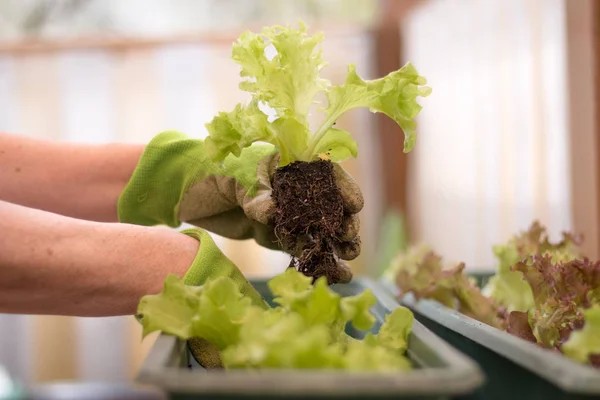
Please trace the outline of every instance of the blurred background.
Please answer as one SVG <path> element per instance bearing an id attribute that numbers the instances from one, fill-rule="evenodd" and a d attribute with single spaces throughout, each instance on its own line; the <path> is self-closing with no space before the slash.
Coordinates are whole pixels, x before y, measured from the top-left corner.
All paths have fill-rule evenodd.
<path id="1" fill-rule="evenodd" d="M 238 88 L 238 67 L 230 58 L 231 44 L 242 31 L 259 29 L 264 25 L 306 22 L 313 31 L 325 31 L 324 57 L 330 64 L 323 73 L 336 84 L 344 81 L 347 63 L 356 63 L 359 74 L 370 79 L 384 75 L 411 61 L 427 80 L 433 95 L 419 101 L 424 107 L 418 118 L 418 139 L 414 152 L 402 154 L 403 133 L 391 120 L 364 110 L 354 111 L 337 123 L 353 133 L 359 144 L 359 158 L 343 163 L 363 188 L 366 204 L 361 216 L 363 254 L 352 264 L 357 273 L 378 274 L 394 251 L 410 243 L 426 242 L 450 261 L 464 261 L 470 269 L 494 269 L 491 245 L 503 241 L 538 218 L 554 236 L 572 228 L 586 235 L 585 251 L 597 259 L 600 227 L 598 184 L 598 62 L 600 58 L 600 12 L 594 0 L 108 0 L 0 0 L 0 131 L 61 141 L 96 142 L 146 142 L 163 130 L 176 129 L 198 138 L 206 137 L 204 126 L 217 112 L 229 110 L 247 97 Z M 0 315 L 0 364 L 25 385 L 59 380 L 120 381 L 132 379 L 156 336 L 141 341 L 141 330 L 133 318 L 74 318 L 43 316 Z M 262 249 L 252 242 L 237 242 L 215 237 L 222 250 L 249 276 L 268 276 L 283 270 L 288 262 L 287 256 Z"/>

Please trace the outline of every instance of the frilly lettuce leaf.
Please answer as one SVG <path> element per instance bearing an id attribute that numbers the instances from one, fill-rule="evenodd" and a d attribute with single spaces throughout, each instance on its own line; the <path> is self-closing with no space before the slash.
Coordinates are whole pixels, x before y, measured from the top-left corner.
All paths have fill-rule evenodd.
<path id="1" fill-rule="evenodd" d="M 143 296 L 138 306 L 138 315 L 141 319 L 144 336 L 155 331 L 161 331 L 185 339 L 197 337 L 205 339 L 221 349 L 239 341 L 239 330 L 254 309 L 259 310 L 257 306 L 252 306 L 250 298 L 243 296 L 236 285 L 230 278 L 220 277 L 207 283 L 201 287 L 186 286 L 176 275 L 170 275 L 166 278 L 163 290 L 160 294 Z"/>
<path id="2" fill-rule="evenodd" d="M 441 257 L 424 246 L 414 248 L 410 251 L 400 255 L 394 262 L 396 274 L 395 282 L 401 292 L 401 296 L 411 292 L 417 300 L 425 298 L 435 300 L 449 307 L 454 308 L 463 313 L 480 321 L 496 327 L 503 327 L 503 322 L 499 308 L 491 300 L 482 294 L 476 284 L 463 273 L 464 264 L 460 263 L 451 268 L 444 268 Z"/>
<path id="3" fill-rule="evenodd" d="M 441 258 L 424 246 L 416 248 L 399 255 L 386 272 L 388 279 L 394 274 L 396 283 L 403 295 L 411 291 L 417 299 L 427 298 L 436 300 L 486 324 L 502 329 L 513 335 L 551 350 L 563 352 L 566 356 L 578 361 L 600 367 L 600 261 L 593 262 L 581 255 L 580 248 L 581 238 L 564 232 L 562 240 L 556 243 L 550 242 L 544 227 L 535 221 L 527 231 L 514 236 L 507 244 L 493 247 L 499 263 L 498 273 L 487 287 L 494 297 L 487 297 L 478 290 L 474 282 L 463 272 L 464 263 L 449 269 L 443 267 Z"/>
<path id="4" fill-rule="evenodd" d="M 332 162 L 340 162 L 350 157 L 357 157 L 358 153 L 358 145 L 351 136 L 349 132 L 335 128 L 331 128 L 319 143 L 315 149 L 315 154 L 327 154 Z"/>
<path id="5" fill-rule="evenodd" d="M 454 308 L 456 301 L 451 288 L 437 284 L 438 279 L 443 270 L 442 259 L 432 251 L 423 252 L 425 247 L 415 248 L 405 255 L 398 257 L 395 262 L 397 266 L 397 273 L 395 281 L 402 293 L 413 293 L 416 299 L 427 298 L 436 300 L 445 305 Z"/>
<path id="6" fill-rule="evenodd" d="M 223 160 L 229 153 L 239 157 L 243 148 L 250 146 L 254 142 L 261 141 L 276 144 L 277 137 L 273 126 L 268 122 L 267 117 L 259 108 L 257 101 L 253 101 L 246 106 L 238 104 L 232 112 L 220 112 L 207 127 L 208 132 L 210 136 L 205 140 L 205 147 L 208 156 L 215 159 Z"/>
<path id="7" fill-rule="evenodd" d="M 241 66 L 240 76 L 250 78 L 240 83 L 240 88 L 252 94 L 253 98 L 264 102 L 277 112 L 280 117 L 291 117 L 302 123 L 306 123 L 306 118 L 318 92 L 326 90 L 330 84 L 328 80 L 319 77 L 320 71 L 326 64 L 322 57 L 322 51 L 318 45 L 324 40 L 323 32 L 308 37 L 306 25 L 301 22 L 298 30 L 279 26 L 267 27 L 259 34 L 244 32 L 233 46 L 232 59 Z M 270 44 L 277 52 L 271 60 L 267 56 L 265 50 Z"/>
<path id="8" fill-rule="evenodd" d="M 340 295 L 330 290 L 324 277 L 317 280 L 314 285 L 311 284 L 312 278 L 304 276 L 293 269 L 289 269 L 282 274 L 272 279 L 269 283 L 269 287 L 275 296 L 274 302 L 281 305 L 286 310 L 299 314 L 308 326 L 327 324 L 330 328 L 332 336 L 336 341 L 343 334 L 343 330 L 347 323 L 351 322 L 357 329 L 366 330 L 373 326 L 375 319 L 369 310 L 376 303 L 376 299 L 369 289 L 365 290 L 361 294 L 342 298 Z"/>
<path id="9" fill-rule="evenodd" d="M 572 332 L 569 338 L 562 346 L 562 351 L 569 357 L 582 363 L 587 363 L 600 364 L 600 363 L 594 362 L 600 354 L 600 304 L 596 304 L 590 308 L 583 311 L 584 324 L 582 329 Z"/>
<path id="10" fill-rule="evenodd" d="M 193 337 L 200 337 L 212 343 L 220 349 L 224 349 L 229 345 L 238 341 L 241 327 L 255 308 L 256 312 L 261 309 L 253 305 L 250 298 L 242 295 L 237 286 L 231 279 L 221 277 L 213 281 L 207 282 L 203 287 L 198 307 L 201 312 L 192 319 L 192 327 Z"/>
<path id="11" fill-rule="evenodd" d="M 503 328 L 505 323 L 503 313 L 495 303 L 489 298 L 482 294 L 475 281 L 463 273 L 466 264 L 460 263 L 452 268 L 442 271 L 439 276 L 437 284 L 441 287 L 451 290 L 458 303 L 457 309 L 464 314 L 492 326 L 499 328 Z"/>
<path id="12" fill-rule="evenodd" d="M 258 316 L 244 326 L 241 333 L 241 339 L 233 346 L 229 347 L 222 352 L 222 358 L 225 366 L 229 368 L 330 368 L 339 366 L 340 352 L 330 345 L 330 335 L 326 325 L 307 326 L 306 322 L 299 314 L 279 313 L 271 313 L 273 318 L 262 318 Z"/>
<path id="13" fill-rule="evenodd" d="M 427 254 L 433 252 L 430 247 L 423 244 L 418 245 L 414 245 L 397 253 L 397 254 L 392 260 L 382 275 L 384 279 L 390 282 L 396 281 L 399 270 L 405 270 L 410 274 L 415 274 L 418 270 L 418 264 Z"/>
<path id="14" fill-rule="evenodd" d="M 155 331 L 161 331 L 168 334 L 184 338 L 190 338 L 194 336 L 192 325 L 192 321 L 196 314 L 199 307 L 201 288 L 185 285 L 176 275 L 170 274 L 165 280 L 162 291 L 159 295 L 143 296 L 138 305 L 137 316 L 141 323 L 143 328 L 142 335 L 145 337 Z"/>
<path id="15" fill-rule="evenodd" d="M 404 357 L 398 357 L 396 353 L 385 347 L 379 346 L 377 342 L 373 343 L 367 340 L 362 341 L 354 341 L 349 343 L 347 351 L 343 361 L 344 369 L 351 371 L 365 371 L 386 372 L 398 370 L 410 370 L 412 366 L 409 360 Z"/>
<path id="16" fill-rule="evenodd" d="M 204 142 L 207 155 L 212 159 L 222 161 L 230 154 L 239 157 L 243 149 L 250 146 L 256 142 L 267 142 L 272 144 L 280 150 L 280 157 L 283 163 L 287 164 L 301 156 L 301 149 L 306 148 L 309 137 L 308 128 L 293 118 L 280 118 L 271 123 L 267 121 L 267 116 L 260 110 L 256 101 L 252 101 L 249 105 L 245 106 L 238 104 L 232 112 L 221 112 L 206 126 L 210 136 L 206 138 Z M 342 143 L 343 137 L 338 136 L 338 142 L 331 143 L 330 147 L 336 151 L 338 158 L 354 149 L 352 144 Z M 335 135 L 332 140 L 336 139 Z"/>
<path id="17" fill-rule="evenodd" d="M 395 309 L 385 317 L 385 320 L 379 331 L 376 335 L 366 334 L 372 337 L 372 340 L 368 339 L 366 341 L 374 341 L 379 344 L 390 349 L 403 352 L 408 348 L 408 338 L 414 322 L 414 315 L 410 310 L 404 307 L 400 307 Z"/>
<path id="18" fill-rule="evenodd" d="M 256 318 L 244 326 L 241 334 L 242 338 L 238 345 L 227 348 L 222 354 L 223 362 L 230 368 L 277 368 L 342 369 L 352 371 L 383 371 L 406 370 L 411 368 L 410 361 L 403 355 L 406 350 L 408 337 L 413 321 L 413 315 L 408 309 L 400 307 L 387 316 L 377 335 L 367 334 L 365 340 L 350 340 L 344 343 L 332 341 L 331 332 L 325 325 L 307 325 L 305 320 L 297 314 L 268 312 L 272 318 Z"/>
<path id="19" fill-rule="evenodd" d="M 251 300 L 243 296 L 238 288 L 230 278 L 222 277 L 209 281 L 201 287 L 188 287 L 174 275 L 168 275 L 162 292 L 156 295 L 143 296 L 138 308 L 138 314 L 144 327 L 144 335 L 157 330 L 185 339 L 201 338 L 216 346 L 219 351 L 224 368 L 305 368 L 388 371 L 410 369 L 410 362 L 404 356 L 414 317 L 408 309 L 400 307 L 387 316 L 378 333 L 374 335 L 369 332 L 364 340 L 350 338 L 343 332 L 348 323 L 360 330 L 369 330 L 376 321 L 369 309 L 377 302 L 370 290 L 348 297 L 342 297 L 330 289 L 323 277 L 312 284 L 310 279 L 294 269 L 289 269 L 267 282 L 279 307 L 265 309 L 251 304 Z"/>
<path id="20" fill-rule="evenodd" d="M 301 274 L 295 274 L 291 269 L 287 269 L 284 273 L 278 275 L 269 280 L 268 285 L 271 292 L 275 297 L 276 302 L 286 308 L 290 308 L 293 302 L 306 297 L 311 294 L 312 278 Z"/>
<path id="21" fill-rule="evenodd" d="M 550 242 L 546 229 L 537 220 L 527 230 L 511 238 L 506 244 L 494 246 L 494 253 L 499 263 L 496 275 L 490 279 L 483 292 L 494 299 L 497 303 L 505 307 L 508 312 L 515 311 L 526 311 L 532 308 L 534 304 L 533 295 L 530 287 L 523 279 L 523 275 L 520 271 L 510 269 L 513 265 L 532 255 L 550 255 L 554 262 L 571 260 L 580 256 L 580 248 L 581 238 L 564 232 L 562 240 L 556 243 Z"/>
<path id="22" fill-rule="evenodd" d="M 522 272 L 525 279 L 531 287 L 535 304 L 528 314 L 528 322 L 537 341 L 545 347 L 560 350 L 568 357 L 583 363 L 589 363 L 600 367 L 600 302 L 597 296 L 597 291 L 600 286 L 600 262 L 593 262 L 586 258 L 564 261 L 547 253 L 542 256 L 532 256 L 514 265 L 513 269 Z"/>
<path id="23" fill-rule="evenodd" d="M 524 281 L 522 273 L 518 271 L 511 271 L 511 267 L 519 260 L 518 252 L 514 246 L 494 246 L 493 250 L 495 255 L 499 262 L 498 268 L 496 273 L 481 291 L 486 295 L 494 299 L 495 302 L 506 307 L 508 312 L 517 311 L 525 312 L 533 306 L 533 297 L 530 286 Z"/>
<path id="24" fill-rule="evenodd" d="M 416 142 L 416 124 L 414 120 L 422 108 L 416 101 L 417 96 L 426 97 L 431 93 L 430 87 L 420 87 L 426 84 L 425 78 L 421 77 L 411 63 L 408 63 L 399 70 L 392 72 L 385 77 L 373 80 L 364 80 L 358 75 L 354 64 L 349 65 L 345 84 L 338 86 L 334 86 L 327 92 L 328 104 L 326 111 L 326 121 L 323 126 L 328 127 L 346 112 L 352 109 L 362 107 L 367 108 L 374 112 L 383 113 L 392 119 L 401 127 L 405 134 L 404 153 L 412 150 Z M 318 131 L 315 140 L 318 144 L 320 140 L 319 135 L 322 131 Z"/>
<path id="25" fill-rule="evenodd" d="M 221 161 L 230 154 L 239 155 L 242 149 L 260 140 L 272 143 L 281 154 L 280 167 L 295 161 L 311 161 L 324 152 L 335 162 L 340 162 L 351 156 L 356 157 L 358 153 L 357 144 L 348 132 L 333 127 L 339 117 L 350 110 L 361 107 L 385 114 L 398 123 L 405 135 L 404 151 L 408 152 L 414 147 L 416 138 L 414 119 L 422 108 L 415 99 L 430 95 L 431 89 L 425 86 L 426 81 L 410 63 L 384 77 L 373 80 L 364 80 L 357 73 L 354 64 L 349 65 L 346 79 L 343 85 L 332 86 L 329 81 L 320 77 L 320 72 L 327 63 L 323 60 L 320 45 L 324 37 L 322 32 L 309 37 L 305 24 L 301 23 L 299 29 L 277 26 L 265 28 L 260 34 L 245 31 L 233 45 L 232 59 L 241 66 L 240 76 L 244 79 L 240 84 L 240 89 L 249 92 L 253 98 L 248 106 L 239 105 L 230 113 L 220 113 L 206 125 L 209 135 L 206 140 L 209 157 L 215 161 Z M 324 92 L 328 100 L 327 107 L 319 111 L 324 113 L 323 122 L 313 133 L 309 127 L 308 116 L 320 92 Z M 260 103 L 276 111 L 276 120 L 270 121 L 259 107 Z M 276 54 L 271 58 L 267 57 L 267 50 L 270 46 Z"/>
<path id="26" fill-rule="evenodd" d="M 340 304 L 341 315 L 343 316 L 343 320 L 346 320 L 352 323 L 352 325 L 361 330 L 367 330 L 371 328 L 375 322 L 375 317 L 370 312 L 370 308 L 376 304 L 376 299 L 369 288 L 367 289 L 360 294 L 352 296 L 348 296 L 341 299 Z M 322 286 L 325 286 L 325 281 L 322 277 L 323 282 Z"/>
<path id="27" fill-rule="evenodd" d="M 532 256 L 514 265 L 513 269 L 521 272 L 532 290 L 534 302 L 534 306 L 529 311 L 529 320 L 534 334 L 539 342 L 549 348 L 558 348 L 565 339 L 574 331 L 580 328 L 583 322 L 582 310 L 590 307 L 595 299 L 590 294 L 596 288 L 600 286 L 600 262 L 594 263 L 586 259 L 582 260 L 573 260 L 568 262 L 554 261 L 550 254 L 542 256 Z"/>
<path id="28" fill-rule="evenodd" d="M 414 322 L 414 315 L 408 308 L 402 307 L 398 307 L 385 317 L 385 319 L 377 334 L 368 333 L 362 341 L 354 340 L 350 341 L 344 359 L 344 368 L 348 370 L 382 371 L 405 370 L 411 369 L 411 362 L 405 357 L 397 356 L 404 353 L 408 346 L 409 335 Z"/>

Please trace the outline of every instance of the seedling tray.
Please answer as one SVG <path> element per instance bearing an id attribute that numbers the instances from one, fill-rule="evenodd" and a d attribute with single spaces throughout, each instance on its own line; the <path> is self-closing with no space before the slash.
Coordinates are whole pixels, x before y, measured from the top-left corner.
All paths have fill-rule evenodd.
<path id="1" fill-rule="evenodd" d="M 567 400 L 600 398 L 600 370 L 573 361 L 560 354 L 551 352 L 505 332 L 466 316 L 433 300 L 424 300 L 416 301 L 411 293 L 401 299 L 399 303 L 412 309 L 417 320 L 454 347 L 470 357 L 480 365 L 486 377 L 486 382 L 469 398 L 486 399 Z M 472 274 L 480 286 L 484 285 L 491 275 L 487 274 Z M 393 296 L 398 296 L 399 290 L 390 283 L 383 283 Z"/>
<path id="2" fill-rule="evenodd" d="M 185 342 L 172 336 L 160 334 L 141 368 L 137 379 L 140 383 L 155 385 L 168 392 L 173 399 L 223 398 L 268 399 L 333 398 L 355 398 L 359 397 L 409 399 L 449 399 L 469 394 L 483 383 L 483 374 L 474 362 L 454 349 L 427 329 L 416 320 L 409 340 L 407 354 L 416 369 L 398 373 L 360 373 L 300 370 L 222 371 L 206 370 L 194 361 Z M 369 287 L 377 298 L 377 304 L 371 309 L 377 321 L 372 331 L 377 331 L 384 320 L 385 315 L 398 305 L 379 283 L 366 278 L 355 278 L 351 284 L 337 285 L 331 287 L 342 296 L 351 296 Z M 269 303 L 273 300 L 265 280 L 251 282 Z M 349 326 L 347 333 L 356 338 L 362 338 L 363 332 L 354 330 Z"/>

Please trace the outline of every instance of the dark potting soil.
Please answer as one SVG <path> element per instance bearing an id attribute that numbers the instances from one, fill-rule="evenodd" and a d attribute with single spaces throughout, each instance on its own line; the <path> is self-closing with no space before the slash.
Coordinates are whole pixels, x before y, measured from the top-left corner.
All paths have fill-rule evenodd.
<path id="1" fill-rule="evenodd" d="M 290 266 L 315 280 L 325 275 L 329 284 L 350 282 L 352 274 L 347 264 L 336 256 L 334 247 L 342 242 L 344 214 L 343 201 L 340 190 L 336 184 L 333 165 L 330 161 L 323 160 L 308 162 L 295 162 L 276 170 L 273 179 L 273 189 L 272 194 L 276 207 L 272 222 L 275 228 L 275 233 L 281 244 L 293 254 Z"/>

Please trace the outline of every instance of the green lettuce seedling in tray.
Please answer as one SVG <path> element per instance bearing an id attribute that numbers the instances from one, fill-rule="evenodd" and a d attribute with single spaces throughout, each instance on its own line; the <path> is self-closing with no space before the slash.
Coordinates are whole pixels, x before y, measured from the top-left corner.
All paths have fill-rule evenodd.
<path id="1" fill-rule="evenodd" d="M 369 309 L 377 302 L 370 288 L 355 296 L 342 297 L 328 286 L 324 276 L 312 284 L 312 280 L 292 268 L 267 282 L 277 307 L 270 307 L 266 302 L 253 304 L 249 297 L 243 296 L 235 282 L 227 277 L 216 278 L 199 287 L 187 286 L 173 274 L 168 277 L 160 294 L 142 297 L 137 313 L 141 316 L 144 336 L 157 330 L 184 340 L 201 338 L 217 349 L 210 367 L 232 369 L 248 368 L 253 369 L 264 368 L 326 369 L 369 371 L 390 371 L 411 369 L 411 364 L 405 356 L 408 338 L 413 322 L 413 314 L 408 308 L 400 307 L 387 315 L 377 334 L 367 333 L 361 341 L 345 334 L 345 326 L 350 323 L 359 330 L 369 330 L 376 321 Z"/>

